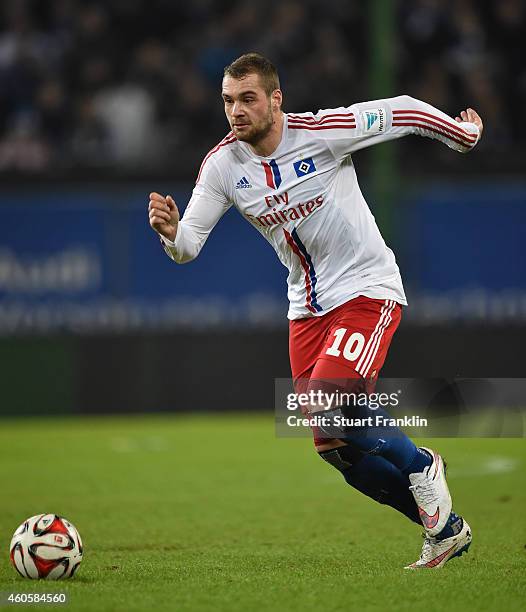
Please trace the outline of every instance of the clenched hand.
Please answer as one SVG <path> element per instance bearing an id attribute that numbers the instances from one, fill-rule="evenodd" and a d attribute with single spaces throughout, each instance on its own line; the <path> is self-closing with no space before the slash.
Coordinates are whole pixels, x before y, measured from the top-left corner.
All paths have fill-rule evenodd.
<path id="1" fill-rule="evenodd" d="M 157 233 L 171 241 L 174 241 L 177 232 L 177 228 L 180 217 L 178 209 L 174 200 L 170 195 L 163 196 L 153 191 L 150 195 L 149 208 L 149 221 L 150 225 Z"/>

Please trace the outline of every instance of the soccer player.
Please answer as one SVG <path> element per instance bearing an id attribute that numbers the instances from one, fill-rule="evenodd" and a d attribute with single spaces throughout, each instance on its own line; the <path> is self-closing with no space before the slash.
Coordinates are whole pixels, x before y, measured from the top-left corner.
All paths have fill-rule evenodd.
<path id="1" fill-rule="evenodd" d="M 173 197 L 150 193 L 149 224 L 159 235 L 167 253 L 176 263 L 186 263 L 196 258 L 215 225 L 232 204 L 270 242 L 282 263 L 289 269 L 288 284 L 290 331 L 290 360 L 295 387 L 298 392 L 323 388 L 348 389 L 359 383 L 373 389 L 406 301 L 399 270 L 392 252 L 386 245 L 359 188 L 351 154 L 363 148 L 412 134 L 438 140 L 459 152 L 468 152 L 477 144 L 482 132 L 482 122 L 475 110 L 467 109 L 454 119 L 426 103 L 405 95 L 310 113 L 284 113 L 278 73 L 270 61 L 257 53 L 245 54 L 225 68 L 222 89 L 223 106 L 232 131 L 204 157 L 192 196 L 181 219 Z M 314 444 L 320 456 L 342 473 L 347 483 L 379 502 L 389 505 L 426 529 L 421 558 L 407 568 L 437 568 L 469 548 L 472 537 L 468 523 L 453 511 L 442 457 L 431 449 L 419 448 L 398 428 L 332 428 L 328 431 L 314 430 Z M 314 414 L 319 407 L 312 405 L 309 410 Z"/>

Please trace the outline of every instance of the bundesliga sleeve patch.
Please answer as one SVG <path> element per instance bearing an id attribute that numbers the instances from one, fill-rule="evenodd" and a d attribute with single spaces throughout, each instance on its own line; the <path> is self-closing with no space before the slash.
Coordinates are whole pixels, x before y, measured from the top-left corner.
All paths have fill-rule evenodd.
<path id="1" fill-rule="evenodd" d="M 300 178 L 306 175 L 316 171 L 316 167 L 312 158 L 306 158 L 293 163 L 293 166 L 297 176 Z"/>
<path id="2" fill-rule="evenodd" d="M 386 112 L 384 108 L 376 108 L 378 109 L 373 109 L 362 111 L 362 117 L 364 129 L 364 133 L 381 133 L 385 131 L 386 127 Z"/>

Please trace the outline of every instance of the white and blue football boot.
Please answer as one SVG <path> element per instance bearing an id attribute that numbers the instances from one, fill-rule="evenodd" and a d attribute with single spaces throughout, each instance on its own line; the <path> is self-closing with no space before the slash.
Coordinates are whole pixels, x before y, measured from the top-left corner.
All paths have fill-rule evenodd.
<path id="1" fill-rule="evenodd" d="M 411 483 L 410 489 L 417 505 L 420 518 L 428 536 L 433 537 L 438 535 L 446 525 L 452 509 L 452 502 L 445 476 L 445 466 L 442 457 L 433 450 L 422 447 L 432 458 L 432 463 L 421 472 L 409 474 L 409 479 Z"/>
<path id="2" fill-rule="evenodd" d="M 420 558 L 415 562 L 405 567 L 405 569 L 437 569 L 442 567 L 445 563 L 453 558 L 460 556 L 469 549 L 472 539 L 471 529 L 465 519 L 459 518 L 462 522 L 462 527 L 457 534 L 440 540 L 425 534 L 425 538 Z"/>

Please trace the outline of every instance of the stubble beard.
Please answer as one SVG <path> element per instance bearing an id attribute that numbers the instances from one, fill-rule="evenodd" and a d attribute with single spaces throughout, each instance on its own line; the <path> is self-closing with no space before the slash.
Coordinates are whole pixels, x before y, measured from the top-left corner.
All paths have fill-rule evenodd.
<path id="1" fill-rule="evenodd" d="M 265 118 L 261 120 L 257 126 L 253 126 L 247 134 L 237 135 L 238 140 L 245 142 L 251 145 L 257 145 L 268 135 L 271 130 L 274 123 L 274 119 L 270 105 L 269 104 L 268 112 Z"/>

